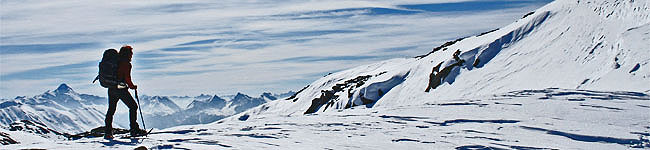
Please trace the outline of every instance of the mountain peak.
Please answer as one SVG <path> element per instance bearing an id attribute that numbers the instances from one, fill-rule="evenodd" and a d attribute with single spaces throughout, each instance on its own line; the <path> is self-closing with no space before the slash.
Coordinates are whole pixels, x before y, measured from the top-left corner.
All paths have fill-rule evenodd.
<path id="1" fill-rule="evenodd" d="M 275 100 L 278 98 L 276 97 L 271 93 L 269 92 L 264 92 L 266 93 L 261 93 L 263 94 L 259 97 L 264 98 L 266 98 L 270 100 Z"/>
<path id="2" fill-rule="evenodd" d="M 209 100 L 209 101 L 213 101 L 217 100 L 222 101 L 226 101 L 217 95 L 215 95 L 210 99 Z"/>
<path id="3" fill-rule="evenodd" d="M 251 99 L 251 97 L 245 94 L 238 92 L 234 98 L 233 99 L 233 100 L 244 99 Z"/>
<path id="4" fill-rule="evenodd" d="M 53 91 L 56 93 L 67 93 L 72 91 L 73 92 L 74 92 L 73 89 L 66 84 L 65 83 L 61 83 L 63 84 L 60 84 L 56 90 Z"/>

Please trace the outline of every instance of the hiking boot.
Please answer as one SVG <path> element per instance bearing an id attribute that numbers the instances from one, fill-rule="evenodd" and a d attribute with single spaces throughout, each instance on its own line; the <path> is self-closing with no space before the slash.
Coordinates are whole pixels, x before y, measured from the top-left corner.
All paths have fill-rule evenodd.
<path id="1" fill-rule="evenodd" d="M 136 129 L 131 129 L 130 132 L 131 136 L 134 137 L 147 135 L 147 131 L 145 130 L 140 129 L 138 128 L 134 128 Z"/>
<path id="2" fill-rule="evenodd" d="M 112 139 L 114 138 L 112 128 L 108 129 L 109 128 L 105 128 L 104 140 L 105 139 Z"/>

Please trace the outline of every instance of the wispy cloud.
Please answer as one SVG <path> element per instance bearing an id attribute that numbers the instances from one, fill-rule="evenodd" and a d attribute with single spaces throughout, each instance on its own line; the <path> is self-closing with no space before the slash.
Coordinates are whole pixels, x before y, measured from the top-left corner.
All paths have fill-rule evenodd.
<path id="1" fill-rule="evenodd" d="M 103 50 L 129 44 L 135 47 L 133 78 L 143 93 L 154 95 L 192 95 L 202 93 L 218 93 L 229 94 L 240 92 L 255 94 L 265 91 L 280 92 L 295 90 L 328 73 L 389 58 L 408 57 L 426 53 L 433 47 L 448 40 L 476 34 L 509 24 L 528 12 L 549 2 L 548 0 L 509 0 L 475 1 L 456 0 L 438 1 L 403 0 L 391 1 L 251 1 L 227 0 L 223 1 L 167 1 L 163 2 L 135 1 L 108 1 L 104 2 L 70 1 L 1 1 L 0 67 L 0 97 L 8 98 L 18 95 L 33 95 L 55 86 L 60 82 L 67 82 L 81 92 L 105 95 L 105 90 L 89 82 L 97 73 L 96 67 Z"/>

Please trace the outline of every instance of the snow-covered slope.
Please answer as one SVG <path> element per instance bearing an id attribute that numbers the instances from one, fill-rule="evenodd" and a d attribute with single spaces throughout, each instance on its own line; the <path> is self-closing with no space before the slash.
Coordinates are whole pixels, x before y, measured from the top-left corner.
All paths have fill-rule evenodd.
<path id="1" fill-rule="evenodd" d="M 522 19 L 497 30 L 448 42 L 434 49 L 428 54 L 412 58 L 394 59 L 354 68 L 329 75 L 314 82 L 286 101 L 272 102 L 249 113 L 255 114 L 259 113 L 292 114 L 315 113 L 359 106 L 366 107 L 391 107 L 410 104 L 435 103 L 442 100 L 469 97 L 527 89 L 555 88 L 624 91 L 650 92 L 650 34 L 650 1 L 594 0 L 558 0 L 526 15 Z"/>

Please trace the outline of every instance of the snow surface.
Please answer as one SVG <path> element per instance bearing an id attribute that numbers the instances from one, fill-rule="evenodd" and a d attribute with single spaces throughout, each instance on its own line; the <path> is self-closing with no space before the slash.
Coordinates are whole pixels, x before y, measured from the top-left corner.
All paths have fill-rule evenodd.
<path id="1" fill-rule="evenodd" d="M 242 120 L 238 116 L 206 125 L 181 126 L 153 132 L 149 137 L 138 139 L 125 139 L 105 140 L 100 137 L 66 141 L 43 139 L 28 140 L 34 143 L 6 145 L 2 148 L 85 149 L 89 148 L 112 149 L 131 149 L 142 146 L 153 149 L 393 149 L 397 148 L 414 149 L 451 149 L 455 148 L 484 147 L 507 149 L 624 149 L 644 146 L 649 147 L 650 116 L 646 114 L 650 108 L 650 96 L 644 93 L 595 91 L 558 89 L 516 91 L 472 98 L 448 100 L 443 102 L 375 108 L 355 107 L 351 109 L 306 115 L 286 115 L 264 114 Z"/>
<path id="2" fill-rule="evenodd" d="M 650 71 L 647 66 L 650 61 L 650 2 L 625 0 L 557 0 L 511 24 L 492 32 L 453 41 L 434 49 L 432 53 L 414 58 L 392 59 L 331 74 L 312 83 L 288 99 L 273 101 L 236 115 L 210 124 L 181 126 L 158 131 L 145 138 L 105 140 L 98 137 L 77 140 L 7 145 L 8 148 L 84 149 L 89 148 L 109 148 L 124 149 L 142 146 L 153 149 L 390 149 L 398 148 L 417 149 L 617 149 L 650 148 Z"/>

